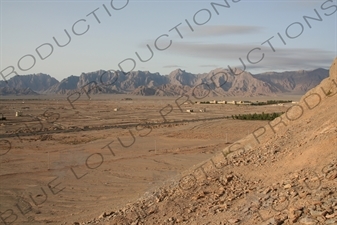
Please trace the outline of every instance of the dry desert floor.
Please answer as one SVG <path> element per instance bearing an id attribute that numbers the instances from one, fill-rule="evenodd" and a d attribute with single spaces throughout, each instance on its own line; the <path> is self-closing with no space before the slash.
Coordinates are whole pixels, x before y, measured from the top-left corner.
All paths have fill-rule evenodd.
<path id="1" fill-rule="evenodd" d="M 161 185 L 168 179 L 193 166 L 211 157 L 217 152 L 232 143 L 252 133 L 262 126 L 266 125 L 269 121 L 253 121 L 233 120 L 230 115 L 237 114 L 271 112 L 285 112 L 292 104 L 259 106 L 219 104 L 183 104 L 186 98 L 178 98 L 143 97 L 120 95 L 94 95 L 90 101 L 82 97 L 71 105 L 65 97 L 16 97 L 1 100 L 1 112 L 7 118 L 1 122 L 0 183 L 0 198 L 1 224 L 74 224 L 74 222 L 84 222 L 97 217 L 103 212 L 108 212 L 119 209 L 126 204 L 134 201 L 144 193 L 152 190 Z M 267 97 L 253 99 L 261 101 L 268 99 L 300 100 L 300 96 L 284 96 L 279 98 Z M 20 111 L 22 115 L 16 118 L 15 114 Z M 122 100 L 126 98 L 132 98 L 132 100 Z M 193 112 L 185 111 L 193 108 Z"/>

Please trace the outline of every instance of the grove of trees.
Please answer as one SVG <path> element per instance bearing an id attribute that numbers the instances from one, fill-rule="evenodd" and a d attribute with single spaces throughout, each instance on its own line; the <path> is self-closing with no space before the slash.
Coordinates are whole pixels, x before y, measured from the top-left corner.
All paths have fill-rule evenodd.
<path id="1" fill-rule="evenodd" d="M 273 120 L 283 114 L 283 112 L 279 113 L 273 112 L 275 113 L 266 113 L 262 112 L 261 114 L 253 113 L 255 114 L 246 114 L 232 115 L 232 119 L 247 120 Z"/>
<path id="2" fill-rule="evenodd" d="M 269 105 L 283 103 L 288 103 L 293 101 L 291 100 L 267 100 L 267 102 L 255 102 L 251 104 L 254 105 Z"/>

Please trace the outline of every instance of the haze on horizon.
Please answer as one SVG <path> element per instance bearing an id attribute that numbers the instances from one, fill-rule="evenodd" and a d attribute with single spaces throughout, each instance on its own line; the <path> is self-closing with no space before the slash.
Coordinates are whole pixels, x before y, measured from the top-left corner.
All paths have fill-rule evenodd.
<path id="1" fill-rule="evenodd" d="M 271 1 L 267 2 L 243 0 L 239 1 L 179 1 L 174 2 L 161 0 L 133 1 L 124 0 L 116 1 L 45 1 L 39 0 L 23 2 L 0 0 L 0 71 L 5 75 L 11 73 L 11 66 L 20 74 L 47 73 L 59 80 L 72 75 L 79 75 L 83 72 L 114 69 L 121 70 L 118 66 L 123 60 L 123 70 L 140 70 L 167 74 L 178 68 L 194 73 L 204 73 L 216 68 L 241 67 L 240 57 L 247 66 L 247 71 L 257 73 L 270 71 L 307 70 L 322 68 L 328 69 L 332 61 L 337 55 L 337 0 L 317 1 Z M 14 73 L 5 78 L 10 80 Z M 153 52 L 152 58 L 148 46 Z M 71 39 L 66 36 L 66 29 Z M 62 47 L 58 46 L 55 39 Z"/>

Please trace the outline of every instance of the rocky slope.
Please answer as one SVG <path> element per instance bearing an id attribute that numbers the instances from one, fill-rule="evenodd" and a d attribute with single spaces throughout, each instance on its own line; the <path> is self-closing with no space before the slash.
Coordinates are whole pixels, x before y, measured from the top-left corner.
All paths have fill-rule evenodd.
<path id="1" fill-rule="evenodd" d="M 337 109 L 336 105 L 337 95 L 337 57 L 330 68 L 330 75 L 317 86 L 304 95 L 298 105 L 291 107 L 287 112 L 264 127 L 259 128 L 243 139 L 220 151 L 212 158 L 195 166 L 150 192 L 144 194 L 141 199 L 117 211 L 111 212 L 105 212 L 99 217 L 85 224 L 212 224 L 269 224 L 281 225 L 286 224 L 337 224 Z"/>

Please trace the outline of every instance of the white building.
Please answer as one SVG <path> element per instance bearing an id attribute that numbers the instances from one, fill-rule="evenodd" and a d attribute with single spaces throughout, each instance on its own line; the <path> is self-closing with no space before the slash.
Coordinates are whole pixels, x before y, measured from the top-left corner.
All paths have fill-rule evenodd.
<path id="1" fill-rule="evenodd" d="M 227 101 L 227 104 L 237 104 L 237 102 L 235 101 Z"/>
<path id="2" fill-rule="evenodd" d="M 253 104 L 249 101 L 238 101 L 237 104 L 246 105 L 250 105 Z"/>
<path id="3" fill-rule="evenodd" d="M 16 113 L 16 117 L 18 117 L 22 116 L 22 112 L 21 111 L 17 111 Z"/>

